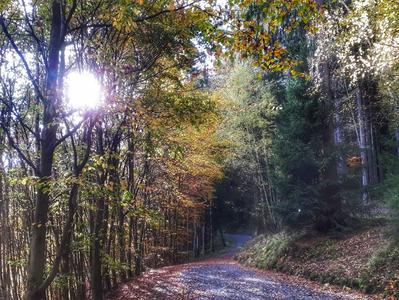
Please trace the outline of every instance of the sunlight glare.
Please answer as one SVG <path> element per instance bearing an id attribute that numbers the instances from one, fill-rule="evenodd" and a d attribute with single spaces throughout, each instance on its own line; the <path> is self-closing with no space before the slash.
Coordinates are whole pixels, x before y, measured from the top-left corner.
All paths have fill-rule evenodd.
<path id="1" fill-rule="evenodd" d="M 101 104 L 102 91 L 101 86 L 99 82 L 93 74 L 88 72 L 72 72 L 67 76 L 66 83 L 66 92 L 68 104 L 73 108 L 78 109 L 93 109 L 97 107 Z"/>

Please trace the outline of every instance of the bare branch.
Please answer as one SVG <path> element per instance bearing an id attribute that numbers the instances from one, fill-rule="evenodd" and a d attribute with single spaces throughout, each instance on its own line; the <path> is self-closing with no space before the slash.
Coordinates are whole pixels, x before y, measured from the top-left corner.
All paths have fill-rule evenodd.
<path id="1" fill-rule="evenodd" d="M 24 8 L 25 20 L 30 30 L 28 32 L 33 38 L 35 40 L 38 47 L 38 49 L 43 59 L 43 61 L 47 68 L 47 60 L 45 54 L 45 50 L 44 50 L 42 45 L 43 43 L 38 37 L 36 34 L 34 29 L 30 21 L 29 20 L 28 15 L 26 9 L 26 5 L 24 0 L 22 0 L 23 8 Z"/>
<path id="2" fill-rule="evenodd" d="M 24 66 L 28 76 L 30 80 L 34 86 L 37 93 L 40 99 L 44 101 L 44 98 L 36 81 L 33 76 L 28 64 L 24 56 L 16 44 L 14 40 L 9 32 L 4 20 L 3 16 L 0 16 L 0 25 L 5 35 L 12 46 L 15 52 L 17 53 L 21 60 Z"/>
<path id="3" fill-rule="evenodd" d="M 63 29 L 61 34 L 62 38 L 63 42 L 65 38 L 65 37 L 68 32 L 67 29 L 69 26 L 71 20 L 75 11 L 76 11 L 77 5 L 77 1 L 75 0 L 73 0 L 71 9 L 70 10 L 67 17 L 66 18 Z"/>
<path id="4" fill-rule="evenodd" d="M 86 150 L 82 160 L 80 164 L 78 165 L 77 166 L 77 172 L 80 173 L 86 164 L 89 158 L 91 149 L 92 141 L 92 133 L 94 126 L 97 121 L 97 118 L 93 118 L 87 130 L 87 141 Z"/>
<path id="5" fill-rule="evenodd" d="M 183 5 L 174 9 L 170 9 L 162 10 L 152 15 L 147 16 L 140 18 L 134 20 L 135 23 L 146 21 L 157 17 L 164 14 L 177 12 L 181 10 L 185 9 L 199 2 L 200 2 L 200 0 L 196 0 L 192 2 L 185 5 Z"/>
<path id="6" fill-rule="evenodd" d="M 68 138 L 76 132 L 87 119 L 88 118 L 83 118 L 72 130 L 68 130 L 68 132 L 55 142 L 54 147 L 57 147 L 59 145 Z"/>
<path id="7" fill-rule="evenodd" d="M 40 140 L 40 135 L 39 135 L 31 128 L 27 125 L 26 124 L 23 119 L 9 104 L 8 102 L 3 99 L 1 99 L 1 101 L 8 109 L 17 119 L 18 121 L 21 125 L 24 128 L 34 135 L 35 137 L 36 138 Z"/>
<path id="8" fill-rule="evenodd" d="M 22 150 L 18 147 L 11 135 L 7 127 L 8 126 L 2 126 L 3 129 L 6 134 L 10 144 L 13 149 L 16 150 L 19 155 L 34 171 L 36 175 L 39 175 L 40 173 L 39 169 L 36 166 L 29 157 L 29 155 L 28 154 L 24 154 Z"/>
<path id="9" fill-rule="evenodd" d="M 72 32 L 84 29 L 93 28 L 106 28 L 111 27 L 111 24 L 107 23 L 98 23 L 96 24 L 83 24 L 79 26 L 69 29 L 67 33 L 72 33 Z"/>

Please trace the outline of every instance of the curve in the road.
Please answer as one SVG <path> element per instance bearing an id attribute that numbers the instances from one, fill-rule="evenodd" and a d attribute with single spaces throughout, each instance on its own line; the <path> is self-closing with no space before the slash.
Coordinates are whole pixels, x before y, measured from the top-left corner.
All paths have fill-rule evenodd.
<path id="1" fill-rule="evenodd" d="M 247 235 L 226 234 L 226 238 L 234 242 L 234 246 L 224 255 L 203 261 L 151 270 L 139 277 L 123 285 L 108 297 L 109 300 L 139 299 L 185 300 L 189 299 L 208 300 L 212 299 L 219 300 L 243 300 L 296 299 L 300 300 L 305 299 L 329 300 L 344 299 L 375 299 L 352 293 L 348 293 L 335 290 L 325 289 L 319 286 L 312 286 L 309 281 L 299 282 L 292 279 L 283 279 L 274 273 L 267 274 L 262 271 L 242 266 L 232 260 L 233 254 L 251 238 Z"/>

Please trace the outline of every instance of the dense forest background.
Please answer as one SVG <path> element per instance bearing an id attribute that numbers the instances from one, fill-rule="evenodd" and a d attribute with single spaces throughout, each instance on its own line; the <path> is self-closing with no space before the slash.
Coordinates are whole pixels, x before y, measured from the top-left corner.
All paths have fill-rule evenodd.
<path id="1" fill-rule="evenodd" d="M 0 142 L 0 295 L 8 299 L 103 299 L 105 293 L 127 279 L 141 274 L 145 268 L 185 261 L 214 250 L 223 243 L 223 230 L 245 230 L 255 234 L 286 229 L 344 232 L 368 220 L 384 218 L 396 223 L 399 209 L 398 186 L 399 129 L 398 125 L 399 73 L 399 4 L 396 0 L 288 1 L 150 1 L 59 0 L 39 1 L 20 0 L 0 2 Z M 71 104 L 69 76 L 74 72 L 93 74 L 101 86 L 101 102 L 95 106 Z M 83 85 L 81 94 L 90 95 Z"/>
<path id="2" fill-rule="evenodd" d="M 237 228 L 251 220 L 251 227 L 254 232 L 275 231 L 287 227 L 313 228 L 323 232 L 331 230 L 345 231 L 359 223 L 359 219 L 389 216 L 389 207 L 396 208 L 398 199 L 396 195 L 398 146 L 397 115 L 397 87 L 396 83 L 398 55 L 397 19 L 393 10 L 397 8 L 397 3 L 390 1 L 351 1 L 331 4 L 325 11 L 316 33 L 310 36 L 308 31 L 298 28 L 281 33 L 285 48 L 296 66 L 293 71 L 300 76 L 291 76 L 287 71 L 259 73 L 250 63 L 232 65 L 218 92 L 228 103 L 223 113 L 227 118 L 220 130 L 235 144 L 233 155 L 224 160 L 225 178 L 217 184 L 217 199 L 229 208 L 234 220 L 241 219 L 241 223 L 232 225 Z"/>

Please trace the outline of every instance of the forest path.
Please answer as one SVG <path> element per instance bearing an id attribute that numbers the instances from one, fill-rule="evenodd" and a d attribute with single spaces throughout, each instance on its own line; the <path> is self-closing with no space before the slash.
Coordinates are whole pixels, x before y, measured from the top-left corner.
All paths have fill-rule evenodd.
<path id="1" fill-rule="evenodd" d="M 336 299 L 374 299 L 373 297 L 355 293 L 346 292 L 339 288 L 321 284 L 291 276 L 271 271 L 263 271 L 242 266 L 233 260 L 234 253 L 251 238 L 247 235 L 225 234 L 228 239 L 234 241 L 235 246 L 222 255 L 196 262 L 157 269 L 148 271 L 141 276 L 120 286 L 117 290 L 108 295 L 107 300 L 138 299 L 168 299 L 172 300 L 187 299 L 218 299 L 247 300 L 270 299 L 321 299 L 325 300 Z"/>

